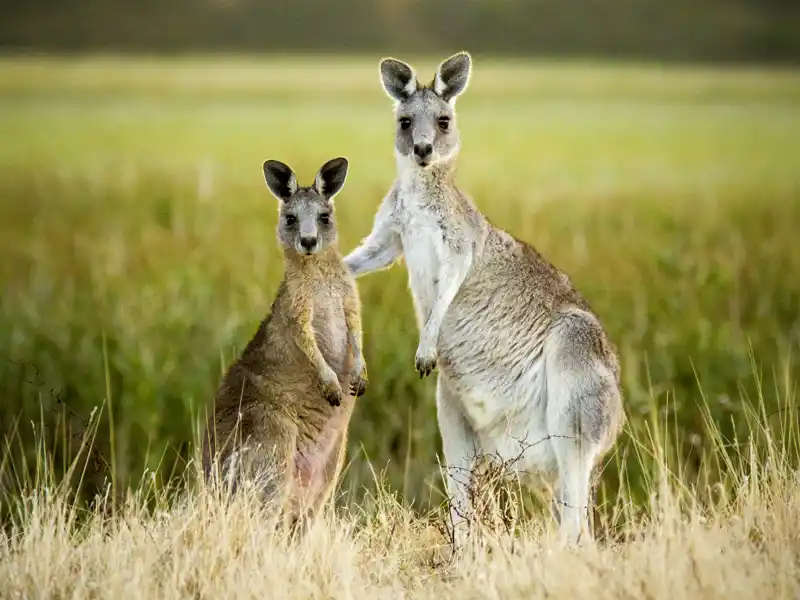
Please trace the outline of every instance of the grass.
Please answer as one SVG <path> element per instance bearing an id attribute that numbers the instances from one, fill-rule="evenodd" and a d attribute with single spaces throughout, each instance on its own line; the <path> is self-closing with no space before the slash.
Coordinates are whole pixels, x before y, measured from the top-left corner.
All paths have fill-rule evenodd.
<path id="1" fill-rule="evenodd" d="M 478 58 L 472 85 L 458 105 L 463 144 L 458 180 L 493 222 L 533 244 L 571 277 L 602 319 L 621 352 L 628 428 L 602 471 L 599 516 L 609 544 L 568 555 L 550 544 L 540 518 L 523 521 L 520 536 L 487 536 L 492 553 L 450 561 L 433 525 L 442 497 L 432 380 L 419 381 L 412 366 L 417 339 L 403 266 L 360 280 L 370 388 L 355 411 L 338 512 L 296 547 L 266 534 L 265 519 L 244 501 L 226 509 L 208 495 L 185 492 L 197 428 L 225 366 L 246 343 L 271 301 L 282 271 L 274 234 L 276 208 L 261 179 L 262 160 L 278 157 L 308 179 L 328 157 L 347 155 L 352 168 L 337 205 L 341 249 L 350 249 L 368 232 L 376 206 L 393 178 L 391 104 L 378 86 L 376 60 L 197 58 L 167 60 L 98 58 L 3 58 L 0 62 L 0 352 L 0 421 L 7 443 L 0 466 L 5 537 L 0 537 L 0 577 L 12 594 L 38 589 L 46 596 L 132 595 L 144 589 L 161 596 L 253 595 L 278 586 L 290 572 L 295 595 L 612 596 L 735 596 L 796 597 L 798 577 L 795 390 L 800 329 L 800 242 L 795 231 L 800 219 L 800 77 L 793 71 L 681 68 L 646 65 L 500 63 Z M 69 470 L 74 462 L 87 435 L 93 442 L 86 468 Z M 109 514 L 84 502 L 108 493 Z M 417 60 L 421 73 L 433 72 L 434 60 Z M 712 502 L 715 489 L 726 489 L 727 501 Z"/>
<path id="2" fill-rule="evenodd" d="M 40 452 L 35 481 L 23 483 L 10 501 L 12 513 L 0 535 L 0 576 L 4 597 L 76 598 L 221 598 L 360 598 L 389 597 L 428 598 L 700 598 L 749 599 L 758 594 L 766 598 L 794 600 L 800 592 L 800 471 L 796 470 L 800 447 L 797 425 L 785 420 L 777 429 L 765 420 L 763 411 L 748 411 L 749 439 L 733 450 L 710 421 L 706 429 L 716 448 L 704 458 L 708 466 L 719 460 L 725 466 L 722 478 L 699 493 L 666 465 L 663 438 L 637 443 L 637 461 L 649 454 L 654 461 L 644 468 L 654 477 L 648 488 L 650 499 L 634 517 L 632 499 L 623 492 L 617 505 L 607 509 L 600 529 L 604 541 L 571 549 L 561 547 L 546 519 L 505 519 L 507 527 L 498 527 L 497 511 L 473 525 L 469 543 L 453 554 L 442 511 L 415 512 L 382 483 L 358 505 L 350 504 L 319 518 L 303 538 L 292 540 L 275 531 L 275 518 L 244 492 L 230 499 L 205 488 L 192 469 L 186 469 L 179 491 L 161 487 L 148 476 L 118 504 L 106 489 L 89 508 L 75 501 L 68 486 L 54 478 L 45 452 Z M 69 468 L 80 475 L 91 458 L 87 445 Z M 788 399 L 784 408 L 795 407 Z"/>

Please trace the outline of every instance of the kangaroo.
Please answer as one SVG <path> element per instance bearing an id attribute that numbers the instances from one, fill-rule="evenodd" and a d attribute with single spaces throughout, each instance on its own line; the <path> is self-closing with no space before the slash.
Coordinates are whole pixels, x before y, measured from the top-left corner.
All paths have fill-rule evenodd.
<path id="1" fill-rule="evenodd" d="M 359 299 L 355 282 L 338 251 L 333 199 L 345 182 L 348 165 L 346 158 L 335 158 L 323 164 L 310 187 L 299 187 L 294 172 L 287 165 L 271 159 L 262 165 L 268 188 L 279 200 L 278 240 L 283 249 L 285 272 L 270 311 L 239 358 L 228 368 L 216 396 L 215 409 L 204 442 L 203 462 L 206 478 L 211 478 L 213 461 L 219 474 L 233 489 L 244 480 L 254 483 L 264 500 L 277 502 L 284 516 L 284 524 L 294 525 L 315 513 L 329 499 L 343 465 L 348 427 L 356 399 L 367 390 L 366 364 L 361 350 L 362 334 Z"/>
<path id="2" fill-rule="evenodd" d="M 462 473 L 471 470 L 476 457 L 490 455 L 511 462 L 524 483 L 532 483 L 536 475 L 557 479 L 554 508 L 562 539 L 568 544 L 588 536 L 588 510 L 593 469 L 617 438 L 623 421 L 619 366 L 616 351 L 593 312 L 566 275 L 544 259 L 533 247 L 491 224 L 454 182 L 455 163 L 460 147 L 454 103 L 469 85 L 472 58 L 464 51 L 441 62 L 430 85 L 421 85 L 411 65 L 389 57 L 379 63 L 383 88 L 395 102 L 397 177 L 377 210 L 371 233 L 344 260 L 354 276 L 387 268 L 404 255 L 420 338 L 415 360 L 420 377 L 429 375 L 438 365 L 436 407 L 447 471 L 446 482 L 451 501 L 451 517 L 456 539 L 464 540 L 469 481 Z"/>

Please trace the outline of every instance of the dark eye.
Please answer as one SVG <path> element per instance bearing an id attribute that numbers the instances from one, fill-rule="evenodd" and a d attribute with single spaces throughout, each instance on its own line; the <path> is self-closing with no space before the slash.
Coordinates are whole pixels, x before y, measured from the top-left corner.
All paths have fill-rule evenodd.
<path id="1" fill-rule="evenodd" d="M 293 215 L 286 215 L 285 218 L 285 222 L 287 226 L 291 226 L 293 225 L 297 222 L 297 218 Z"/>
<path id="2" fill-rule="evenodd" d="M 439 128 L 443 131 L 447 131 L 449 127 L 450 121 L 450 117 L 444 116 L 438 118 L 438 124 Z"/>
<path id="3" fill-rule="evenodd" d="M 406 117 L 403 117 L 399 119 L 400 126 L 402 130 L 406 130 L 410 127 L 411 123 L 411 119 Z"/>
<path id="4" fill-rule="evenodd" d="M 321 223 L 326 224 L 326 225 L 330 223 L 330 214 L 328 213 L 323 213 L 319 215 L 319 219 Z"/>

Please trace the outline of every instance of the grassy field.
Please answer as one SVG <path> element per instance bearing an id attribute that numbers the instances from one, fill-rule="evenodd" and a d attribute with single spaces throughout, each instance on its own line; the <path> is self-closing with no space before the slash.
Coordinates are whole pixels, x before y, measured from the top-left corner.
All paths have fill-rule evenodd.
<path id="1" fill-rule="evenodd" d="M 7 440 L 0 464 L 0 510 L 8 523 L 0 537 L 0 577 L 19 592 L 41 586 L 43 596 L 136 595 L 140 589 L 172 597 L 251 597 L 291 571 L 294 597 L 458 595 L 462 597 L 714 597 L 797 597 L 800 560 L 796 385 L 800 325 L 800 73 L 789 71 L 696 69 L 643 65 L 499 63 L 477 59 L 470 89 L 457 105 L 463 142 L 458 181 L 494 223 L 532 244 L 570 275 L 604 322 L 621 355 L 628 426 L 599 479 L 600 524 L 611 545 L 568 555 L 550 546 L 541 518 L 524 521 L 520 542 L 496 535 L 476 557 L 443 558 L 433 512 L 442 501 L 433 378 L 420 381 L 412 366 L 417 337 L 403 266 L 360 279 L 370 388 L 355 411 L 339 513 L 296 547 L 266 535 L 264 519 L 244 503 L 227 511 L 208 498 L 183 495 L 198 427 L 224 368 L 249 339 L 273 298 L 283 270 L 275 238 L 276 203 L 264 186 L 260 166 L 267 157 L 287 162 L 307 181 L 326 159 L 344 154 L 352 164 L 337 206 L 341 249 L 350 250 L 370 229 L 373 213 L 394 176 L 391 104 L 377 81 L 377 57 L 345 60 L 197 58 L 185 59 L 0 59 L 0 430 Z M 75 486 L 83 469 L 80 441 L 89 434 L 94 442 L 80 487 L 85 499 L 113 484 L 107 503 L 116 512 L 88 514 L 44 484 L 61 479 L 76 456 L 81 467 L 66 477 Z M 421 73 L 432 73 L 436 61 L 416 60 Z M 140 491 L 120 509 L 128 486 Z"/>

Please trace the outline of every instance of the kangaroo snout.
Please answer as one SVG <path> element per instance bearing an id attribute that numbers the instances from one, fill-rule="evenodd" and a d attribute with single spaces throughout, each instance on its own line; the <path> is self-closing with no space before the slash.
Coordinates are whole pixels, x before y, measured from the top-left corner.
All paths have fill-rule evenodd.
<path id="1" fill-rule="evenodd" d="M 433 148 L 431 143 L 416 143 L 413 148 L 415 156 L 420 160 L 418 161 L 423 161 L 431 156 Z"/>
<path id="2" fill-rule="evenodd" d="M 314 236 L 304 236 L 300 238 L 300 244 L 304 251 L 308 253 L 313 253 L 316 248 L 317 244 L 317 238 Z"/>

